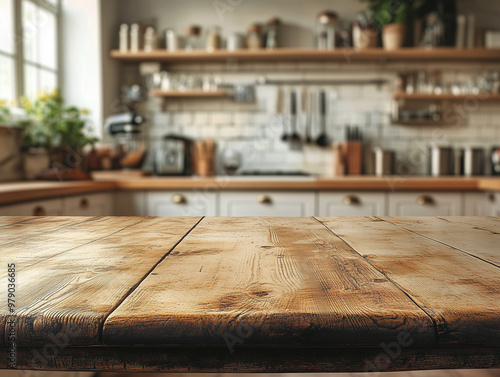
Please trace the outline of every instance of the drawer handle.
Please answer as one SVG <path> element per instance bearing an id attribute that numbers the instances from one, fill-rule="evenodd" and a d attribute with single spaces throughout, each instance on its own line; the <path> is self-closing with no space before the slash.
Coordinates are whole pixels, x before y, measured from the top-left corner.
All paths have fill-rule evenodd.
<path id="1" fill-rule="evenodd" d="M 172 196 L 172 202 L 176 204 L 186 204 L 187 202 L 187 201 L 186 197 L 180 194 L 176 194 Z"/>
<path id="2" fill-rule="evenodd" d="M 424 205 L 431 205 L 435 204 L 435 200 L 430 196 L 424 195 L 425 196 L 420 196 L 417 200 L 417 202 L 418 204 L 423 206 Z"/>
<path id="3" fill-rule="evenodd" d="M 89 203 L 88 199 L 84 198 L 82 200 L 81 198 L 80 204 L 80 208 L 83 209 L 87 209 L 89 207 Z"/>
<path id="4" fill-rule="evenodd" d="M 346 196 L 343 201 L 345 205 L 357 205 L 361 204 L 361 200 L 356 196 L 348 195 L 350 196 Z"/>
<path id="5" fill-rule="evenodd" d="M 33 212 L 33 216 L 46 216 L 46 212 L 45 208 L 41 206 L 38 206 L 34 208 Z"/>
<path id="6" fill-rule="evenodd" d="M 264 195 L 260 195 L 257 197 L 257 201 L 262 204 L 272 204 L 272 198 L 267 195 L 262 194 Z"/>
<path id="7" fill-rule="evenodd" d="M 491 203 L 495 203 L 495 195 L 491 193 L 488 195 L 488 198 Z"/>

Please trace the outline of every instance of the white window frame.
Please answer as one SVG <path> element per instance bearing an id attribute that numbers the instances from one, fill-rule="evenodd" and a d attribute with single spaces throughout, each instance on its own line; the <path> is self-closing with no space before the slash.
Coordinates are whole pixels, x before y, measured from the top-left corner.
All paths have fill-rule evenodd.
<path id="1" fill-rule="evenodd" d="M 15 97 L 18 98 L 25 95 L 25 82 L 24 65 L 26 62 L 24 58 L 24 41 L 22 20 L 22 1 L 18 0 L 11 0 L 13 3 L 14 17 L 13 21 L 14 25 L 15 44 L 13 55 L 6 53 L 0 52 L 2 55 L 14 58 L 15 62 Z M 61 54 L 61 12 L 61 0 L 56 0 L 56 6 L 45 0 L 25 0 L 34 4 L 55 15 L 56 21 L 56 45 L 57 43 L 56 55 L 57 69 L 50 69 L 34 62 L 27 62 L 34 67 L 52 71 L 56 73 L 57 87 L 61 89 L 62 85 L 61 79 L 62 79 L 61 67 L 62 63 Z"/>

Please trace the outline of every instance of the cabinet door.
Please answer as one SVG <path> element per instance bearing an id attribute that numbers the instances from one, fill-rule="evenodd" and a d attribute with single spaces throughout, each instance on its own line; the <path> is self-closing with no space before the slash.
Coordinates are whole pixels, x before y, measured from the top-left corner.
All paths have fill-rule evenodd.
<path id="1" fill-rule="evenodd" d="M 463 212 L 462 205 L 462 194 L 458 193 L 427 192 L 425 193 L 395 193 L 389 194 L 389 216 L 461 216 Z"/>
<path id="2" fill-rule="evenodd" d="M 326 192 L 321 192 L 319 195 L 319 215 L 328 217 L 335 216 L 382 216 L 386 215 L 386 193 L 360 193 L 334 192 L 330 193 Z"/>
<path id="3" fill-rule="evenodd" d="M 464 193 L 464 216 L 488 216 L 488 194 L 484 193 Z"/>
<path id="4" fill-rule="evenodd" d="M 489 216 L 493 216 L 500 217 L 500 193 L 496 192 L 497 193 L 491 193 L 487 195 L 487 200 L 486 198 L 487 204 L 487 208 L 486 215 Z"/>
<path id="5" fill-rule="evenodd" d="M 256 216 L 283 217 L 296 217 L 311 216 L 315 215 L 315 193 L 311 192 L 302 192 L 298 193 L 284 192 L 222 192 L 220 199 L 221 206 L 220 209 L 221 216 L 237 217 Z"/>
<path id="6" fill-rule="evenodd" d="M 46 200 L 26 203 L 4 207 L 2 208 L 2 212 L 4 216 L 63 216 L 63 205 L 62 200 L 58 199 L 52 200 Z"/>
<path id="7" fill-rule="evenodd" d="M 217 195 L 214 193 L 209 193 L 193 191 L 170 191 L 166 192 L 150 192 L 146 194 L 147 200 L 147 216 L 165 216 L 169 217 L 178 216 L 216 216 L 217 200 Z"/>
<path id="8" fill-rule="evenodd" d="M 144 192 L 137 191 L 139 192 L 116 192 L 114 195 L 114 216 L 147 216 L 146 205 L 146 196 Z"/>
<path id="9" fill-rule="evenodd" d="M 105 193 L 101 194 L 95 194 L 69 197 L 64 199 L 64 216 L 111 216 L 113 211 L 113 197 L 111 193 Z"/>

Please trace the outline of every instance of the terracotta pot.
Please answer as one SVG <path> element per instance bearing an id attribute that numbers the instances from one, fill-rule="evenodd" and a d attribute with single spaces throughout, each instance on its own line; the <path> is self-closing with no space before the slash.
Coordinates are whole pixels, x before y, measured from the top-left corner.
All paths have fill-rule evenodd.
<path id="1" fill-rule="evenodd" d="M 394 50 L 399 49 L 403 46 L 405 35 L 405 25 L 399 24 L 389 24 L 385 26 L 384 25 L 382 33 L 383 45 L 384 49 L 389 50 Z"/>

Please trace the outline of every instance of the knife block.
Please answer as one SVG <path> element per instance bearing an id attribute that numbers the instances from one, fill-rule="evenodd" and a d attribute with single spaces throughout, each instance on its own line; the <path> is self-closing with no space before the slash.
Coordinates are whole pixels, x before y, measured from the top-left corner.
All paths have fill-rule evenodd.
<path id="1" fill-rule="evenodd" d="M 343 151 L 344 159 L 346 167 L 346 175 L 361 175 L 362 173 L 363 145 L 361 141 L 350 141 L 343 144 Z"/>

